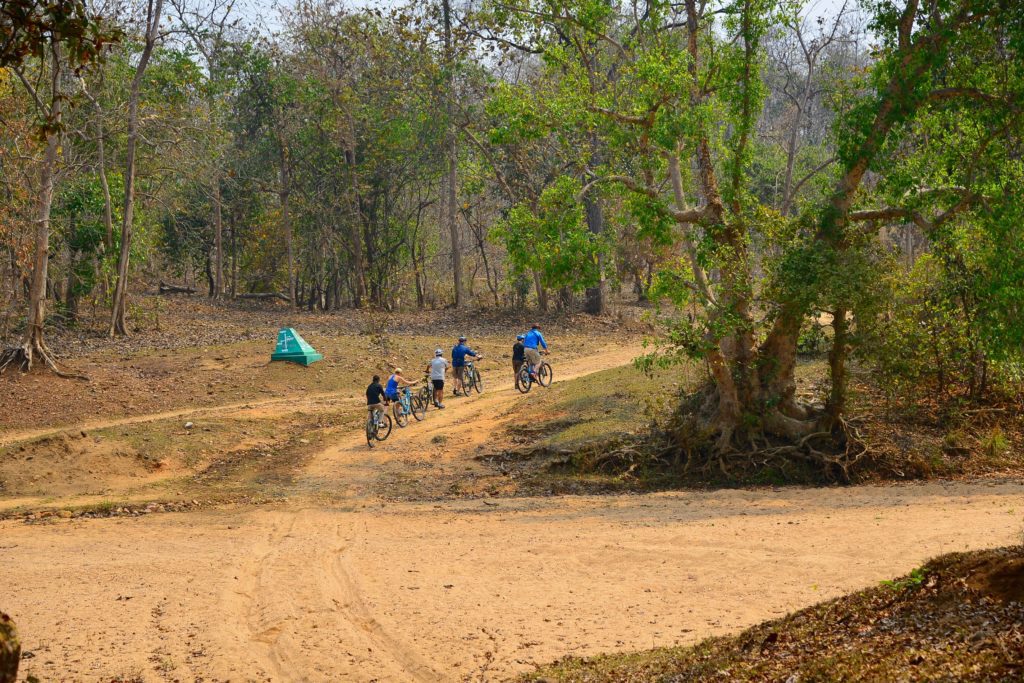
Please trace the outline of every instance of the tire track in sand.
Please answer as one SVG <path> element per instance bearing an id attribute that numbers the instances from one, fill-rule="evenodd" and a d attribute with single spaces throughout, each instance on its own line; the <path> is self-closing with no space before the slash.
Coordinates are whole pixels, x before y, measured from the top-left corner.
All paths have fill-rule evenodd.
<path id="1" fill-rule="evenodd" d="M 246 625 L 250 651 L 258 652 L 261 660 L 279 679 L 324 680 L 402 680 L 431 683 L 448 679 L 410 645 L 386 630 L 374 615 L 345 560 L 346 549 L 359 535 L 353 530 L 323 524 L 323 511 L 280 512 L 259 558 L 248 571 L 248 590 L 238 593 L 244 599 L 235 618 Z M 501 417 L 494 417 L 497 407 L 514 407 L 529 399 L 515 391 L 507 372 L 502 382 L 494 379 L 498 374 L 489 368 L 484 378 L 489 382 L 483 394 L 451 402 L 445 410 L 430 409 L 426 421 L 395 430 L 390 439 L 371 451 L 367 449 L 363 436 L 357 435 L 314 456 L 308 474 L 342 481 L 350 498 L 367 498 L 380 465 L 428 452 L 432 436 L 455 431 L 461 436 L 450 457 L 457 459 L 488 438 Z M 557 378 L 567 380 L 629 363 L 641 351 L 637 346 L 616 346 L 577 360 Z M 476 427 L 468 431 L 461 426 L 472 423 Z"/>
<path id="2" fill-rule="evenodd" d="M 236 599 L 229 599 L 232 621 L 245 624 L 246 640 L 240 644 L 244 659 L 255 659 L 261 668 L 271 672 L 273 680 L 369 681 L 377 679 L 431 683 L 446 680 L 426 660 L 384 630 L 368 608 L 357 584 L 344 566 L 346 528 L 341 524 L 325 524 L 321 511 L 305 510 L 277 515 L 265 544 L 257 548 L 258 557 L 248 567 L 245 590 L 236 591 Z"/>

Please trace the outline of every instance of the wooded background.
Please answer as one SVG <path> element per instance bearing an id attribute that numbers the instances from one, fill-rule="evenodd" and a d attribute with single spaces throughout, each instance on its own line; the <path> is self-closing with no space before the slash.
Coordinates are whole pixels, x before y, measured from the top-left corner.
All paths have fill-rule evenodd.
<path id="1" fill-rule="evenodd" d="M 1019 380 L 1024 296 L 1020 216 L 1024 11 L 1010 0 L 866 0 L 828 9 L 762 0 L 524 0 L 432 1 L 364 8 L 327 0 L 301 0 L 275 19 L 273 33 L 229 0 L 122 0 L 49 3 L 12 0 L 0 12 L 5 34 L 0 75 L 0 298 L 0 337 L 23 344 L 9 362 L 45 355 L 44 325 L 75 326 L 87 310 L 114 336 L 130 333 L 133 296 L 166 282 L 217 299 L 272 296 L 306 309 L 480 306 L 606 311 L 609 296 L 660 306 L 669 356 L 703 358 L 715 386 L 704 408 L 724 448 L 756 431 L 793 438 L 843 429 L 849 360 L 860 358 L 897 394 L 919 388 L 975 398 Z M 802 350 L 828 353 L 830 382 L 824 405 L 814 410 L 794 400 L 793 370 Z"/>

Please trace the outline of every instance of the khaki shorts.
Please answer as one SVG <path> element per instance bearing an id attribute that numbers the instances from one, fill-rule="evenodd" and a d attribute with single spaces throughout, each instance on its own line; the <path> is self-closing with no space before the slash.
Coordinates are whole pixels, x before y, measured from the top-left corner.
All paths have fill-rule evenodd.
<path id="1" fill-rule="evenodd" d="M 526 361 L 532 366 L 535 371 L 540 364 L 542 359 L 539 350 L 535 349 L 527 348 L 525 352 Z"/>

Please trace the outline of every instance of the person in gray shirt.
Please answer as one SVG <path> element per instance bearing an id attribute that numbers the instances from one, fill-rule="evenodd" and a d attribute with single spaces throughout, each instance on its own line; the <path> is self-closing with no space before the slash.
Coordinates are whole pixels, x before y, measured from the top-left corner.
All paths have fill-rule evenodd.
<path id="1" fill-rule="evenodd" d="M 443 393 L 446 375 L 449 367 L 449 363 L 444 357 L 444 353 L 442 349 L 436 349 L 434 358 L 428 364 L 427 370 L 433 385 L 433 401 L 435 406 L 441 409 L 445 408 L 443 402 Z"/>

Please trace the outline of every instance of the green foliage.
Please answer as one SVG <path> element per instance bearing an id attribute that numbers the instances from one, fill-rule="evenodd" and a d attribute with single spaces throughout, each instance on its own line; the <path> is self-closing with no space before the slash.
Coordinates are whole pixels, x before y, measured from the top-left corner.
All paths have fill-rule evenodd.
<path id="1" fill-rule="evenodd" d="M 806 320 L 801 328 L 797 344 L 797 350 L 799 354 L 810 356 L 818 356 L 823 354 L 827 351 L 831 344 L 829 337 L 826 335 L 824 326 L 818 321 L 817 317 L 812 316 Z"/>
<path id="2" fill-rule="evenodd" d="M 598 277 L 598 255 L 605 245 L 602 239 L 588 230 L 584 216 L 584 206 L 576 200 L 581 187 L 578 180 L 563 175 L 543 191 L 535 211 L 522 204 L 512 207 L 505 219 L 496 225 L 492 234 L 503 241 L 514 266 L 519 273 L 535 270 L 539 272 L 545 285 L 552 287 L 570 287 L 577 292 L 596 282 Z"/>
<path id="3" fill-rule="evenodd" d="M 990 458 L 997 459 L 1007 454 L 1010 448 L 1010 442 L 1002 428 L 998 426 L 994 426 L 982 441 L 981 445 L 984 453 Z"/>
<path id="4" fill-rule="evenodd" d="M 924 566 L 912 570 L 909 575 L 901 579 L 889 580 L 884 580 L 880 582 L 881 586 L 888 588 L 894 591 L 917 588 L 923 585 L 927 579 L 927 570 Z"/>

